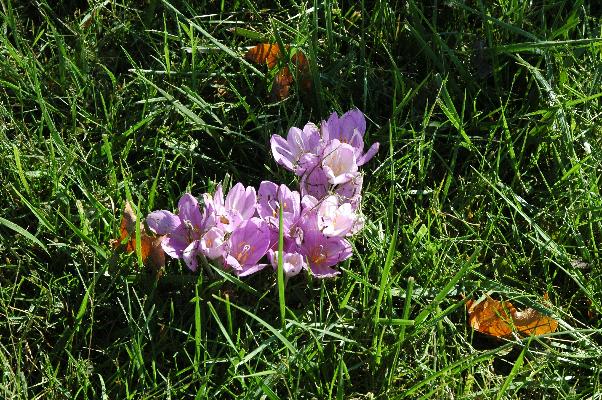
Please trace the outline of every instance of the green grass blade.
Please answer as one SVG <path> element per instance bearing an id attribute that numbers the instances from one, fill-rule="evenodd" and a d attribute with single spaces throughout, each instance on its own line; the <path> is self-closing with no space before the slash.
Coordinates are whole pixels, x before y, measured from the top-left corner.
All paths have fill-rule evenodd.
<path id="1" fill-rule="evenodd" d="M 237 305 L 232 303 L 231 305 L 238 310 L 242 312 L 258 322 L 267 329 L 283 343 L 289 351 L 290 350 L 293 354 L 297 354 L 297 350 L 290 341 L 285 338 L 281 333 L 263 319 L 243 308 Z M 220 301 L 225 302 L 225 300 L 216 296 L 212 296 Z"/>
<path id="2" fill-rule="evenodd" d="M 13 143 L 13 152 L 15 163 L 16 168 L 22 185 L 25 191 L 30 198 L 31 198 L 32 195 L 31 190 L 28 183 L 23 170 L 21 162 L 19 149 Z"/>
<path id="3" fill-rule="evenodd" d="M 279 202 L 279 228 L 278 251 L 278 259 L 277 280 L 278 298 L 279 300 L 280 316 L 283 330 L 286 324 L 286 318 L 285 287 L 286 283 L 285 283 L 283 267 L 283 246 L 284 236 L 283 219 L 282 202 Z"/>
<path id="4" fill-rule="evenodd" d="M 36 237 L 25 229 L 14 223 L 4 218 L 0 217 L 0 224 L 1 224 L 10 229 L 21 235 L 30 241 L 42 248 L 46 252 L 48 253 L 47 247 Z"/>
<path id="5" fill-rule="evenodd" d="M 504 398 L 504 395 L 510 386 L 514 379 L 521 369 L 523 365 L 524 361 L 525 354 L 528 349 L 533 337 L 532 335 L 529 340 L 522 350 L 506 379 L 497 393 L 496 400 L 500 400 Z"/>

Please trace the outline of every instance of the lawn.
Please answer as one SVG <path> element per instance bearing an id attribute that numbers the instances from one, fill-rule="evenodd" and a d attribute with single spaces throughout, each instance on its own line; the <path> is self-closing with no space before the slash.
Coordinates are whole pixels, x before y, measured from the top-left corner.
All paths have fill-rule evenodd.
<path id="1" fill-rule="evenodd" d="M 602 264 L 600 250 L 602 243 L 602 6 L 598 1 L 434 0 L 314 1 L 70 0 L 0 1 L 0 399 L 229 399 L 372 399 L 602 399 Z M 356 108 L 364 113 L 367 123 L 365 146 L 380 142 L 380 152 L 362 167 L 364 229 L 350 238 L 354 255 L 337 265 L 338 277 L 321 279 L 306 271 L 285 281 L 269 267 L 249 277 L 238 277 L 213 263 L 192 272 L 184 261 L 167 256 L 162 270 L 146 266 L 140 250 L 122 252 L 120 223 L 127 200 L 141 222 L 153 210 L 176 211 L 182 194 L 197 196 L 240 182 L 257 188 L 264 179 L 297 187 L 300 179 L 274 162 L 269 138 Z M 558 322 L 557 330 L 529 336 L 517 332 L 499 338 L 473 330 L 466 300 L 487 301 L 489 295 Z M 244 55 L 260 42 L 282 46 L 283 53 L 273 68 Z M 288 96 L 279 96 L 278 75 L 288 67 L 292 75 Z M 306 70 L 299 69 L 289 56 L 302 52 L 307 58 Z M 131 235 L 140 239 L 146 225 L 138 223 Z"/>

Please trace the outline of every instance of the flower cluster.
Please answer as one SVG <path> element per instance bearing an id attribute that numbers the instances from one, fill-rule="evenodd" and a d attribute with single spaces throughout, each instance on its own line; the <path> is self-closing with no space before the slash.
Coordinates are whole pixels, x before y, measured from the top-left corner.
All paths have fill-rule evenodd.
<path id="1" fill-rule="evenodd" d="M 364 224 L 359 212 L 363 179 L 358 169 L 378 152 L 378 142 L 365 152 L 363 139 L 366 127 L 365 116 L 356 108 L 339 117 L 335 112 L 319 128 L 310 122 L 302 129 L 294 127 L 290 129 L 286 139 L 274 134 L 271 139 L 271 149 L 276 162 L 300 177 L 300 192 L 269 181 L 262 181 L 257 191 L 238 182 L 225 195 L 220 184 L 213 194 L 204 193 L 202 209 L 196 197 L 186 193 L 179 201 L 177 215 L 165 210 L 154 211 L 146 217 L 147 226 L 156 234 L 163 236 L 162 248 L 170 257 L 182 259 L 191 270 L 197 270 L 199 257 L 212 260 L 241 277 L 255 273 L 269 264 L 261 262 L 265 255 L 271 265 L 276 269 L 278 260 L 279 216 L 282 210 L 284 247 L 282 256 L 284 272 L 289 278 L 308 268 L 314 276 L 324 278 L 340 274 L 333 266 L 351 256 L 352 250 L 347 238 L 360 230 Z"/>

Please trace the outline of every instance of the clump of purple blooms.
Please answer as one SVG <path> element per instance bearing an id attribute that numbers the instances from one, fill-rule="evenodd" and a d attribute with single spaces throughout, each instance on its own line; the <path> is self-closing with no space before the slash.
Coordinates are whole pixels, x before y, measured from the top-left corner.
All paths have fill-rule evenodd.
<path id="1" fill-rule="evenodd" d="M 147 226 L 156 234 L 162 236 L 162 248 L 170 257 L 182 259 L 193 272 L 197 270 L 199 258 L 214 260 L 217 264 L 241 277 L 250 275 L 269 265 L 261 261 L 266 257 L 270 265 L 277 269 L 278 258 L 279 214 L 282 206 L 284 247 L 282 256 L 284 273 L 289 277 L 299 274 L 303 270 L 308 270 L 317 278 L 333 277 L 341 273 L 332 267 L 351 256 L 352 248 L 347 238 L 363 228 L 363 219 L 360 214 L 361 191 L 363 178 L 358 169 L 376 154 L 380 145 L 376 142 L 364 153 L 364 138 L 366 122 L 362 111 L 352 109 L 340 117 L 335 112 L 318 127 L 309 121 L 302 129 L 291 127 L 286 138 L 274 134 L 270 140 L 272 153 L 277 163 L 299 176 L 299 191 L 268 181 L 262 181 L 257 191 L 238 182 L 225 195 L 220 184 L 213 194 L 205 193 L 202 198 L 203 208 L 195 197 L 187 193 L 179 201 L 177 215 L 165 210 L 154 211 L 146 217 Z"/>

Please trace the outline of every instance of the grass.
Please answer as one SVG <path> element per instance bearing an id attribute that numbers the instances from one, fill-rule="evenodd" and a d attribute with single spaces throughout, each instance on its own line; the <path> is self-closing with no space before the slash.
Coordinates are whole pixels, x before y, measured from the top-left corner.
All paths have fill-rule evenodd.
<path id="1" fill-rule="evenodd" d="M 601 323 L 602 163 L 602 67 L 601 10 L 597 1 L 446 1 L 276 2 L 193 2 L 189 0 L 62 2 L 1 0 L 0 5 L 0 302 L 0 397 L 68 399 L 151 398 L 357 398 L 504 398 L 599 399 L 602 395 L 599 360 L 602 355 Z M 142 267 L 136 254 L 115 254 L 109 241 L 118 237 L 120 211 L 129 197 L 143 215 L 154 209 L 175 209 L 179 197 L 188 190 L 197 196 L 224 180 L 256 185 L 265 179 L 294 184 L 291 175 L 278 168 L 269 154 L 269 136 L 359 106 L 369 120 L 367 143 L 381 141 L 381 152 L 367 165 L 364 204 L 367 228 L 354 240 L 355 256 L 340 266 L 344 273 L 335 280 L 322 281 L 301 276 L 284 283 L 271 270 L 241 280 L 219 270 L 193 275 L 184 264 L 170 259 L 160 279 Z M 549 313 L 559 320 L 559 331 L 539 337 L 496 341 L 471 331 L 461 295 L 478 298 L 486 293 Z M 273 40 L 301 48 L 309 58 L 314 91 L 307 95 L 294 88 L 286 101 L 275 102 L 269 97 L 270 76 L 242 57 L 247 46 Z M 543 306 L 542 294 L 548 293 L 552 305 Z"/>

